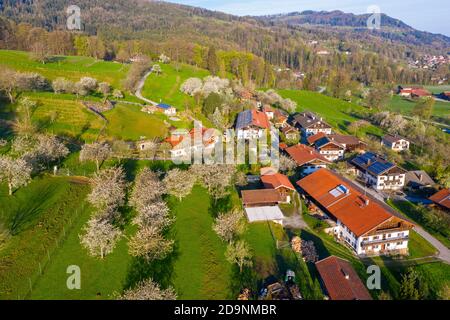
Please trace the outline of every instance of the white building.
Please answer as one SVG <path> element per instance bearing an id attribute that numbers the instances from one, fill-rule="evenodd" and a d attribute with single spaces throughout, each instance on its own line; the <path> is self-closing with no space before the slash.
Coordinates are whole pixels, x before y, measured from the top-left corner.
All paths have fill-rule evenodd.
<path id="1" fill-rule="evenodd" d="M 262 112 L 253 109 L 251 110 L 246 110 L 238 114 L 236 122 L 236 134 L 238 139 L 242 139 L 246 140 L 255 139 L 261 138 L 267 131 L 271 127 L 266 113 Z"/>
<path id="2" fill-rule="evenodd" d="M 392 163 L 389 162 L 380 156 L 370 152 L 367 152 L 354 158 L 350 162 L 356 169 L 357 176 L 362 180 L 366 182 L 366 184 L 373 187 L 378 190 L 400 190 L 405 186 L 406 180 L 406 171 Z"/>
<path id="3" fill-rule="evenodd" d="M 381 144 L 392 150 L 400 152 L 401 151 L 409 150 L 410 146 L 410 142 L 406 139 L 402 137 L 398 136 L 390 135 L 385 135 L 382 139 L 382 140 Z"/>
<path id="4" fill-rule="evenodd" d="M 304 112 L 294 116 L 293 125 L 299 128 L 305 137 L 312 136 L 319 133 L 324 133 L 328 135 L 332 133 L 332 127 L 322 120 L 324 119 L 320 117 L 311 112 Z"/>

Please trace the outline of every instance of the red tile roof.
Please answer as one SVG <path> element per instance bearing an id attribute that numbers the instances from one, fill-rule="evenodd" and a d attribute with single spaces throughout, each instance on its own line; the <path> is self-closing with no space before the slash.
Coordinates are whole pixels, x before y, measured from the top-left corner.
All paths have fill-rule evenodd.
<path id="1" fill-rule="evenodd" d="M 308 143 L 311 145 L 313 144 L 318 140 L 322 138 L 328 136 L 325 133 L 321 132 L 320 132 L 316 134 L 307 138 Z"/>
<path id="2" fill-rule="evenodd" d="M 342 222 L 346 226 L 358 237 L 365 234 L 393 217 L 394 216 L 383 207 L 374 199 L 368 195 L 364 196 L 349 183 L 335 173 L 327 169 L 322 168 L 297 182 L 299 186 L 331 215 Z M 339 192 L 347 189 L 348 192 Z"/>
<path id="3" fill-rule="evenodd" d="M 311 162 L 317 160 L 327 163 L 331 162 L 328 160 L 314 149 L 308 146 L 301 144 L 297 144 L 297 145 L 290 147 L 284 150 L 290 155 L 290 156 L 295 162 L 296 160 L 297 165 L 301 166 Z"/>
<path id="4" fill-rule="evenodd" d="M 260 189 L 258 190 L 243 190 L 241 193 L 242 197 L 242 201 L 244 205 L 262 205 L 278 203 L 282 202 L 283 200 L 281 197 L 280 193 L 273 189 Z"/>
<path id="5" fill-rule="evenodd" d="M 294 186 L 292 184 L 289 180 L 288 177 L 282 174 L 278 173 L 274 174 L 261 176 L 261 180 L 267 189 L 268 188 L 273 189 L 277 189 L 281 187 L 284 187 L 291 190 L 295 190 Z"/>
<path id="6" fill-rule="evenodd" d="M 263 112 L 260 112 L 256 110 L 253 109 L 252 112 L 252 124 L 261 128 L 267 129 L 271 126 L 270 125 L 267 115 Z"/>
<path id="7" fill-rule="evenodd" d="M 368 291 L 352 266 L 348 261 L 334 256 L 330 256 L 320 261 L 316 262 L 317 269 L 321 277 L 326 290 L 331 300 L 372 300 L 372 299 Z"/>
<path id="8" fill-rule="evenodd" d="M 450 189 L 444 189 L 431 196 L 429 199 L 435 203 L 448 209 L 450 209 Z"/>

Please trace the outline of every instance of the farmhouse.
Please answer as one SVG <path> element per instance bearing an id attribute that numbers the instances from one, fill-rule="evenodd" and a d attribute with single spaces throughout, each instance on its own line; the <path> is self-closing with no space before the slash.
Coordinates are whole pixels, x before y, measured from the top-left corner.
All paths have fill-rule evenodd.
<path id="1" fill-rule="evenodd" d="M 431 96 L 432 94 L 428 91 L 426 90 L 422 87 L 403 87 L 399 86 L 398 90 L 398 94 L 403 97 L 414 98 Z"/>
<path id="2" fill-rule="evenodd" d="M 275 109 L 274 112 L 274 116 L 273 120 L 272 120 L 276 128 L 281 128 L 287 125 L 288 116 L 282 111 L 278 109 Z"/>
<path id="3" fill-rule="evenodd" d="M 388 135 L 390 134 L 383 136 L 381 144 L 392 150 L 397 151 L 402 151 L 409 150 L 410 144 L 410 142 L 406 139 L 400 136 L 396 135 Z"/>
<path id="4" fill-rule="evenodd" d="M 378 190 L 397 190 L 402 189 L 405 185 L 406 175 L 406 171 L 392 163 L 389 162 L 380 156 L 370 152 L 367 152 L 352 159 L 350 162 L 356 169 L 357 176 L 365 181 L 369 185 L 373 186 Z"/>
<path id="5" fill-rule="evenodd" d="M 165 104 L 161 103 L 156 106 L 159 110 L 168 116 L 172 116 L 176 115 L 177 111 L 176 108 L 173 107 L 167 104 Z"/>
<path id="6" fill-rule="evenodd" d="M 323 137 L 316 141 L 315 141 L 314 145 L 320 154 L 324 156 L 327 160 L 331 161 L 335 161 L 340 160 L 344 158 L 345 147 L 332 139 L 332 138 L 327 137 Z"/>
<path id="7" fill-rule="evenodd" d="M 186 130 L 180 130 L 179 134 L 173 134 L 168 138 L 165 141 L 172 145 L 171 155 L 174 157 L 183 157 L 192 155 L 192 152 L 199 151 L 207 151 L 213 149 L 219 140 L 217 135 L 214 129 L 210 129 L 203 127 L 201 129 L 197 128 L 192 129 L 188 134 Z"/>
<path id="8" fill-rule="evenodd" d="M 322 118 L 318 116 L 311 112 L 304 112 L 294 116 L 293 125 L 299 128 L 304 136 L 307 137 L 317 134 L 321 132 L 327 134 L 332 134 L 332 127 L 325 122 L 324 122 Z"/>
<path id="9" fill-rule="evenodd" d="M 291 147 L 286 148 L 285 152 L 298 164 L 296 165 L 302 169 L 303 174 L 309 174 L 321 168 L 326 168 L 331 162 L 319 153 L 313 148 L 302 144 L 298 144 Z"/>
<path id="10" fill-rule="evenodd" d="M 402 254 L 407 254 L 408 248 L 409 230 L 414 226 L 405 220 L 394 215 L 392 209 L 368 195 L 364 195 L 360 190 L 349 181 L 327 169 L 321 169 L 297 182 L 307 199 L 312 202 L 326 215 L 336 222 L 333 232 L 337 240 L 342 242 L 353 250 L 357 255 Z"/>
<path id="11" fill-rule="evenodd" d="M 264 185 L 266 189 L 273 189 L 277 191 L 281 195 L 283 202 L 290 203 L 292 194 L 295 190 L 294 186 L 292 185 L 287 176 L 279 173 L 275 173 L 273 174 L 269 174 L 261 176 L 261 180 Z"/>
<path id="12" fill-rule="evenodd" d="M 366 287 L 360 279 L 349 261 L 340 258 L 335 256 L 331 256 L 319 261 L 315 264 L 321 279 L 321 284 L 327 297 L 331 300 L 372 300 L 372 299 Z"/>
<path id="13" fill-rule="evenodd" d="M 434 204 L 440 207 L 445 210 L 450 210 L 450 189 L 446 188 L 448 189 L 444 189 L 438 192 L 429 198 Z"/>
<path id="14" fill-rule="evenodd" d="M 438 95 L 438 98 L 445 100 L 450 101 L 450 91 L 448 92 L 443 92 Z"/>
<path id="15" fill-rule="evenodd" d="M 263 136 L 266 130 L 270 128 L 270 124 L 266 114 L 262 112 L 261 112 L 254 109 L 250 110 L 246 110 L 238 114 L 236 123 L 236 127 L 237 135 L 238 139 L 244 139 L 246 140 L 259 138 Z"/>

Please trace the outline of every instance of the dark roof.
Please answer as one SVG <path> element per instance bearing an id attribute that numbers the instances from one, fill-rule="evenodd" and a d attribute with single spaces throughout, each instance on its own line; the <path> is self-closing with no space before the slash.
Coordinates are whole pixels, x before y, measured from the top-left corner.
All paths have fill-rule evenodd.
<path id="1" fill-rule="evenodd" d="M 331 300 L 372 300 L 371 296 L 356 272 L 348 261 L 334 256 L 330 256 L 320 261 L 316 262 L 317 269 L 321 277 L 326 290 Z"/>
<path id="2" fill-rule="evenodd" d="M 322 118 L 318 116 L 311 112 L 302 112 L 304 113 L 296 114 L 294 117 L 294 122 L 295 122 L 305 129 L 314 126 L 319 126 L 323 128 L 330 128 L 332 127 L 325 122 L 324 122 Z"/>
<path id="3" fill-rule="evenodd" d="M 172 107 L 173 106 L 171 106 L 167 104 L 161 103 L 162 104 L 158 104 L 157 107 L 164 109 L 168 109 Z"/>
<path id="4" fill-rule="evenodd" d="M 431 186 L 435 184 L 433 180 L 425 171 L 421 170 L 416 170 L 418 171 L 410 171 L 406 173 L 406 184 L 410 184 L 422 186 L 427 186 L 427 185 Z"/>
<path id="5" fill-rule="evenodd" d="M 390 170 L 395 169 L 399 171 L 405 171 L 394 164 L 386 160 L 380 156 L 371 152 L 367 152 L 358 156 L 351 160 L 350 163 L 365 171 L 367 171 L 372 174 L 377 176 L 385 173 Z"/>
<path id="6" fill-rule="evenodd" d="M 391 143 L 391 144 L 397 142 L 401 140 L 404 140 L 408 141 L 407 139 L 398 135 L 392 135 L 388 134 L 383 137 L 383 141 L 385 141 Z"/>
<path id="7" fill-rule="evenodd" d="M 329 144 L 332 144 L 342 149 L 345 149 L 345 147 L 328 137 L 323 137 L 319 139 L 314 143 L 317 149 L 319 149 Z"/>

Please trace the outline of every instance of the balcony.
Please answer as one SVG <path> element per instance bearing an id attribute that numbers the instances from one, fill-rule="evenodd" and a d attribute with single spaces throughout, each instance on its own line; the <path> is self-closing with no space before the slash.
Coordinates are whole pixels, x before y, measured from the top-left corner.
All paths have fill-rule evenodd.
<path id="1" fill-rule="evenodd" d="M 399 237 L 393 237 L 387 238 L 389 237 L 384 237 L 380 239 L 374 240 L 365 241 L 361 242 L 361 245 L 362 247 L 371 245 L 375 245 L 384 243 L 389 242 L 407 241 L 409 240 L 409 236 L 403 236 Z"/>

